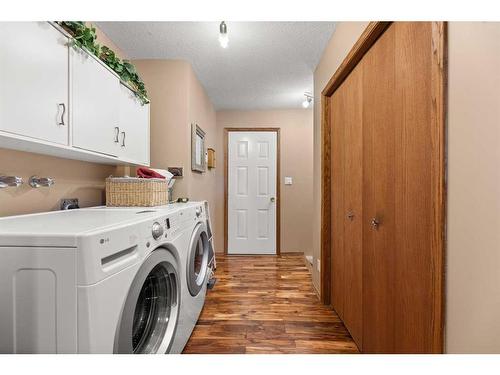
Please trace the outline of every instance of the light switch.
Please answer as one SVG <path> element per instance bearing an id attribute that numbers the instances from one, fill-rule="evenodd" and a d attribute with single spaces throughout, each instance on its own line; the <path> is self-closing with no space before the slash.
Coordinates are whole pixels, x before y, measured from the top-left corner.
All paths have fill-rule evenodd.
<path id="1" fill-rule="evenodd" d="M 293 181 L 292 182 L 292 177 L 285 177 L 285 185 L 292 185 Z"/>

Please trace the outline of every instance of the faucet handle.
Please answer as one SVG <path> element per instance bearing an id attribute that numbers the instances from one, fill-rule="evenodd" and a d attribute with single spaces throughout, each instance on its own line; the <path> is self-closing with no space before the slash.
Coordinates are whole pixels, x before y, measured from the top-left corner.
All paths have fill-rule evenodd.
<path id="1" fill-rule="evenodd" d="M 23 184 L 23 180 L 21 177 L 13 176 L 6 176 L 2 175 L 4 176 L 0 176 L 0 188 L 13 187 L 17 187 Z"/>
<path id="2" fill-rule="evenodd" d="M 29 180 L 29 182 L 30 186 L 34 188 L 45 187 L 49 187 L 55 184 L 55 180 L 52 178 L 48 177 L 44 177 L 40 178 L 37 176 L 31 176 Z"/>

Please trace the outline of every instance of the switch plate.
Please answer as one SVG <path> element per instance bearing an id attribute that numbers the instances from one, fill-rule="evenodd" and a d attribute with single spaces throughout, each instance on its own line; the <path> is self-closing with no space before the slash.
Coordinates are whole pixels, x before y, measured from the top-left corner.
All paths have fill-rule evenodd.
<path id="1" fill-rule="evenodd" d="M 285 185 L 292 185 L 293 182 L 292 177 L 285 177 Z"/>

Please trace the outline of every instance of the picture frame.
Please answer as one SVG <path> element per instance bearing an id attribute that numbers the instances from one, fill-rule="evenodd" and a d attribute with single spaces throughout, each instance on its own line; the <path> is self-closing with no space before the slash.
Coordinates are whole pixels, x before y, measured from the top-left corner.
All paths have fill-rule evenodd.
<path id="1" fill-rule="evenodd" d="M 192 123 L 191 126 L 191 167 L 192 171 L 201 173 L 205 172 L 206 168 L 206 157 L 205 136 L 205 132 L 196 123 Z"/>

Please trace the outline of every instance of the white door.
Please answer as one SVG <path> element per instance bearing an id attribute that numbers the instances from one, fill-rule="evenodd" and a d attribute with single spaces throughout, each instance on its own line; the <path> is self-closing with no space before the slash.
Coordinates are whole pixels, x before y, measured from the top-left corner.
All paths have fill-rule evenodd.
<path id="1" fill-rule="evenodd" d="M 123 135 L 119 125 L 119 114 L 120 82 L 118 78 L 98 61 L 84 52 L 71 48 L 72 86 L 71 90 L 73 146 L 88 150 L 115 156 L 121 153 L 121 147 Z"/>
<path id="2" fill-rule="evenodd" d="M 120 157 L 124 160 L 138 164 L 149 165 L 150 155 L 149 145 L 150 141 L 149 134 L 149 104 L 142 104 L 133 92 L 122 84 L 120 90 L 119 115 L 119 122 L 120 134 L 119 139 L 121 151 Z"/>
<path id="3" fill-rule="evenodd" d="M 47 22 L 0 22 L 0 95 L 0 130 L 55 143 L 68 145 L 68 39 Z"/>
<path id="4" fill-rule="evenodd" d="M 229 132 L 228 145 L 228 254 L 276 254 L 276 196 L 277 188 L 276 184 L 277 174 L 277 133 L 272 131 L 264 131 L 246 132 L 235 131 Z"/>

